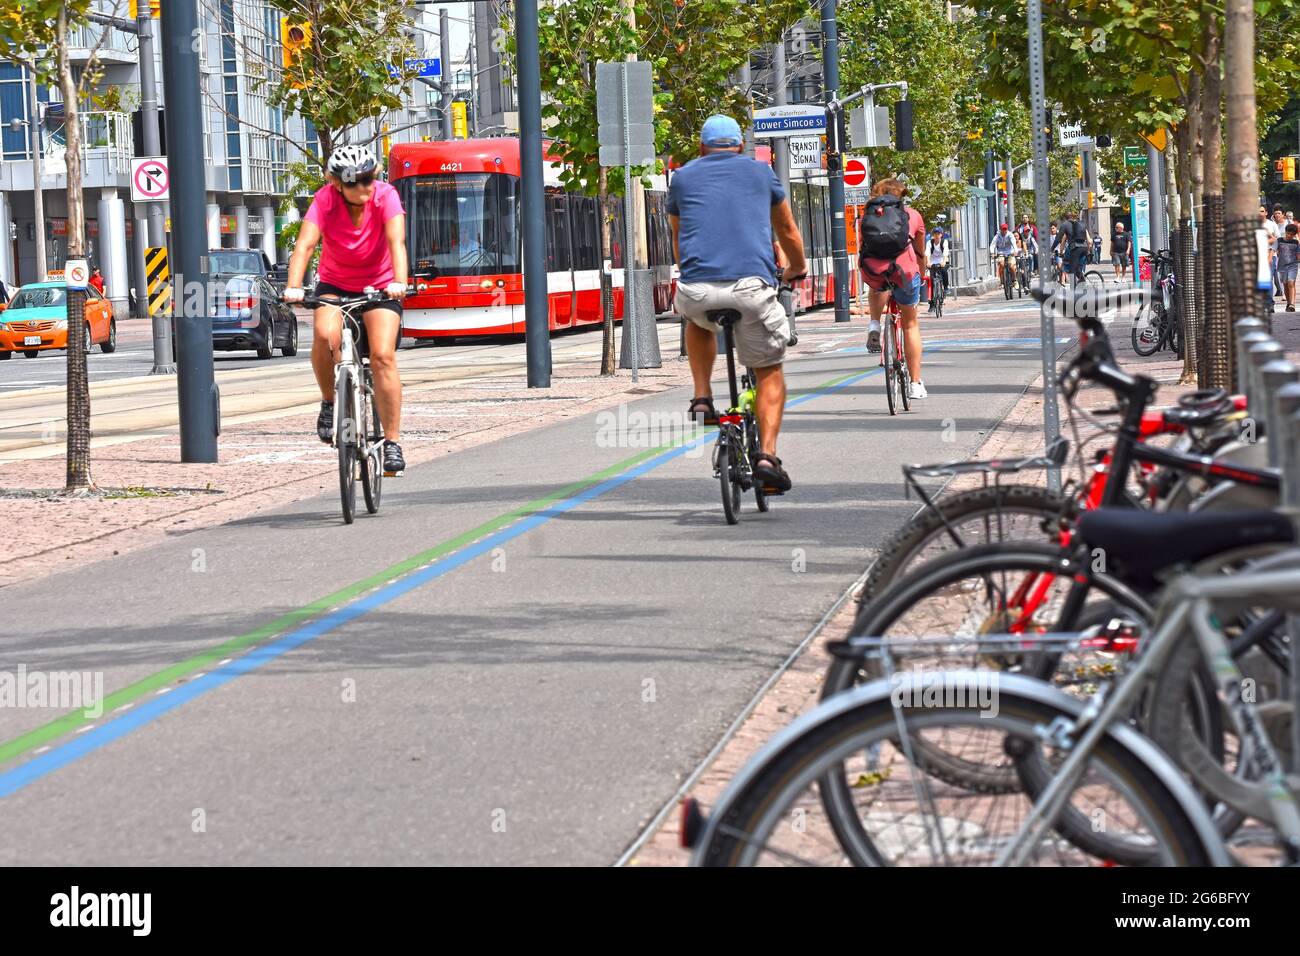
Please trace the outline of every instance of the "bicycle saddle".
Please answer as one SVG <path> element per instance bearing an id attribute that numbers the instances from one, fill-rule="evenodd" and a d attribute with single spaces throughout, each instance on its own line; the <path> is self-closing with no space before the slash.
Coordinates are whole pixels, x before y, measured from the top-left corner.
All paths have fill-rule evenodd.
<path id="1" fill-rule="evenodd" d="M 1225 393 L 1217 401 L 1194 405 L 1184 405 L 1180 402 L 1180 407 L 1165 409 L 1163 413 L 1165 421 L 1191 428 L 1204 426 L 1212 424 L 1235 411 L 1234 404 Z"/>
<path id="2" fill-rule="evenodd" d="M 1232 550 L 1256 545 L 1294 543 L 1294 527 L 1286 516 L 1270 510 L 1246 510 L 1215 513 L 1151 512 L 1125 508 L 1102 508 L 1082 513 L 1076 527 L 1078 536 L 1090 550 L 1101 550 L 1108 570 L 1136 586 L 1151 589 L 1158 587 L 1157 574 L 1180 564 L 1194 564 L 1206 558 Z"/>
<path id="3" fill-rule="evenodd" d="M 707 318 L 716 323 L 723 326 L 734 323 L 740 319 L 741 314 L 738 310 L 732 309 L 725 309 L 723 310 L 711 310 L 706 312 Z"/>

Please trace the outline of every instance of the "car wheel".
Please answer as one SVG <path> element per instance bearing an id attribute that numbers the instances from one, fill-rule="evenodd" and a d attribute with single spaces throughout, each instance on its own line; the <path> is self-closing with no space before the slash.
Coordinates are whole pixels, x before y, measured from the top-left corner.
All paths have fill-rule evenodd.
<path id="1" fill-rule="evenodd" d="M 36 358 L 41 353 L 37 350 L 25 350 L 24 355 L 28 358 Z"/>
<path id="2" fill-rule="evenodd" d="M 92 338 L 92 333 L 90 324 L 86 322 L 84 333 L 83 349 L 86 353 L 90 353 L 93 347 Z"/>
<path id="3" fill-rule="evenodd" d="M 100 344 L 101 352 L 105 354 L 110 354 L 116 351 L 116 324 L 115 319 L 110 319 L 108 339 Z"/>
<path id="4" fill-rule="evenodd" d="M 285 344 L 281 351 L 282 355 L 286 357 L 291 357 L 296 356 L 298 349 L 298 325 L 296 315 L 288 323 L 288 330 Z"/>
<path id="5" fill-rule="evenodd" d="M 267 322 L 266 334 L 264 344 L 257 348 L 257 357 L 260 359 L 270 359 L 273 354 L 275 329 L 273 320 L 268 317 Z"/>

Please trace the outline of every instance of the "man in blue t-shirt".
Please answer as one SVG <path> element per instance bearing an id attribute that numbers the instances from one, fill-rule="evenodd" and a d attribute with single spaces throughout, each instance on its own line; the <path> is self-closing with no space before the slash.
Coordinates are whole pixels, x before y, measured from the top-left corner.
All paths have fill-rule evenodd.
<path id="1" fill-rule="evenodd" d="M 761 450 L 754 458 L 754 474 L 767 490 L 781 494 L 793 486 L 775 451 L 786 395 L 782 366 L 789 336 L 789 321 L 778 299 L 773 235 L 789 263 L 784 278 L 789 281 L 805 277 L 807 270 L 803 244 L 783 189 L 772 169 L 743 155 L 743 140 L 739 124 L 728 116 L 713 115 L 704 123 L 699 156 L 676 173 L 669 186 L 668 209 L 680 271 L 675 300 L 677 310 L 688 319 L 686 343 L 696 394 L 687 413 L 713 425 L 719 420 L 713 404 L 711 380 L 716 357 L 718 327 L 707 318 L 707 311 L 737 309 L 742 316 L 733 329 L 738 359 L 754 372 L 757 381 L 755 411 L 760 427 Z"/>

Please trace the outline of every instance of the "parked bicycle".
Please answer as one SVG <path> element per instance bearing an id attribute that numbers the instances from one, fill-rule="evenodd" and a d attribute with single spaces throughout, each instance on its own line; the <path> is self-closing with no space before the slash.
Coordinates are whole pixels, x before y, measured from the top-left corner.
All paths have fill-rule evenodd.
<path id="1" fill-rule="evenodd" d="M 1155 288 L 1150 307 L 1145 314 L 1145 322 L 1135 322 L 1131 332 L 1132 345 L 1135 352 L 1145 357 L 1165 348 L 1181 356 L 1182 349 L 1182 321 L 1176 307 L 1175 291 L 1176 283 L 1173 257 L 1168 250 L 1153 251 L 1143 248 L 1142 253 L 1152 257 Z"/>

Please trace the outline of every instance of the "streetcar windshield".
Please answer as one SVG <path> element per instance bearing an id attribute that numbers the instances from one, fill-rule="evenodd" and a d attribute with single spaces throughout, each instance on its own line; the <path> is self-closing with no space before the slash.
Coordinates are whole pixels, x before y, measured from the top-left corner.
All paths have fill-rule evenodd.
<path id="1" fill-rule="evenodd" d="M 498 173 L 459 173 L 443 175 L 408 177 L 396 182 L 407 215 L 408 251 L 412 273 L 416 275 L 449 276 L 493 275 L 520 272 L 520 240 L 517 216 L 518 178 Z"/>

